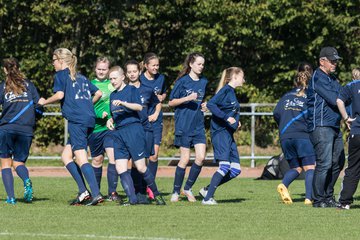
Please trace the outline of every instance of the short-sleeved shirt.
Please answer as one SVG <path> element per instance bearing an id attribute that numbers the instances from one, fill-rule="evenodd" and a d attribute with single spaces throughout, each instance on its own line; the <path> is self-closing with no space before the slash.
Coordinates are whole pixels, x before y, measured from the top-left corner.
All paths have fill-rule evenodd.
<path id="1" fill-rule="evenodd" d="M 346 85 L 342 88 L 338 97 L 340 99 L 344 102 L 351 102 L 351 116 L 352 118 L 356 118 L 356 120 L 352 122 L 351 127 L 350 133 L 353 134 L 360 134 L 360 116 L 359 118 L 360 112 L 360 80 L 354 80 Z"/>
<path id="2" fill-rule="evenodd" d="M 111 83 L 109 79 L 106 79 L 101 81 L 97 79 L 95 79 L 91 80 L 92 85 L 93 83 L 102 93 L 102 97 L 94 104 L 94 108 L 96 117 L 95 122 L 95 127 L 93 133 L 104 131 L 108 130 L 106 126 L 106 124 L 107 120 L 111 117 L 110 112 L 110 94 L 115 90 Z M 108 117 L 102 118 L 103 112 L 106 112 L 108 115 Z"/>
<path id="3" fill-rule="evenodd" d="M 194 80 L 187 74 L 176 81 L 173 89 L 170 95 L 170 100 L 183 98 L 193 93 L 194 92 L 198 94 L 198 98 L 194 100 L 187 102 L 181 104 L 175 107 L 175 135 L 183 135 L 192 136 L 196 135 L 204 130 L 204 115 L 201 109 L 201 104 L 204 98 L 205 94 L 206 87 L 208 80 L 204 77 L 202 77 L 198 80 Z"/>
<path id="4" fill-rule="evenodd" d="M 110 109 L 113 120 L 115 124 L 116 129 L 118 129 L 124 126 L 128 125 L 132 123 L 140 123 L 140 118 L 138 112 L 127 108 L 123 106 L 116 106 L 111 103 L 115 100 L 119 100 L 130 103 L 136 103 L 141 105 L 142 104 L 139 92 L 138 91 L 134 86 L 126 85 L 123 89 L 119 91 L 116 90 L 110 94 Z"/>
<path id="5" fill-rule="evenodd" d="M 141 103 L 142 107 L 143 107 L 141 111 L 139 111 L 139 115 L 140 119 L 145 131 L 153 131 L 153 129 L 152 125 L 149 121 L 148 117 L 155 112 L 156 105 L 160 103 L 160 102 L 157 97 L 154 93 L 152 89 L 142 84 L 140 84 L 139 88 L 137 88 L 140 95 Z"/>
<path id="6" fill-rule="evenodd" d="M 12 92 L 5 93 L 5 82 L 0 83 L 0 103 L 2 106 L 2 112 L 0 120 L 0 129 L 10 131 L 10 132 L 21 133 L 27 136 L 33 136 L 33 131 L 35 124 L 35 106 L 38 102 L 39 98 L 39 95 L 36 88 L 32 82 L 26 79 L 25 82 L 26 90 L 21 94 L 17 95 Z"/>
<path id="7" fill-rule="evenodd" d="M 64 96 L 61 102 L 61 107 L 63 116 L 69 121 L 75 123 L 80 124 L 86 127 L 94 128 L 95 122 L 95 116 L 94 107 L 92 101 L 92 95 L 99 89 L 91 83 L 86 77 L 80 74 L 76 74 L 76 79 L 73 81 L 70 77 L 70 71 L 67 67 L 66 69 L 56 72 L 54 79 L 54 83 L 53 92 L 57 92 L 60 91 L 64 92 Z"/>
<path id="8" fill-rule="evenodd" d="M 207 108 L 211 111 L 212 115 L 211 124 L 211 130 L 210 128 L 212 134 L 219 131 L 225 130 L 225 129 L 232 133 L 238 128 L 240 117 L 240 105 L 236 97 L 235 89 L 227 84 L 222 88 L 209 100 L 207 104 Z M 236 121 L 234 124 L 230 124 L 227 120 L 229 117 L 233 117 Z"/>

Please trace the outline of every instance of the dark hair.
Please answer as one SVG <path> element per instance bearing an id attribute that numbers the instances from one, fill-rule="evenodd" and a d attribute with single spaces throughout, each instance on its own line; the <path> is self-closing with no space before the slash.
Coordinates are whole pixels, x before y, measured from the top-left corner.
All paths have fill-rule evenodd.
<path id="1" fill-rule="evenodd" d="M 308 85 L 308 82 L 311 77 L 310 72 L 306 71 L 301 71 L 297 73 L 296 79 L 294 84 L 296 85 L 294 86 L 300 88 L 300 91 L 296 94 L 299 96 L 303 96 Z"/>
<path id="2" fill-rule="evenodd" d="M 314 74 L 313 73 L 313 69 L 311 65 L 312 64 L 310 64 L 307 62 L 303 62 L 299 63 L 299 64 L 297 68 L 297 72 L 305 72 L 303 71 L 309 72 L 310 75 Z"/>
<path id="3" fill-rule="evenodd" d="M 18 62 L 17 59 L 13 58 L 7 58 L 3 60 L 3 67 L 5 68 L 6 72 L 6 78 L 5 83 L 6 87 L 5 88 L 5 92 L 12 92 L 17 95 L 22 94 L 25 90 L 26 92 L 26 87 L 24 83 L 26 78 L 24 74 L 20 71 L 20 67 Z"/>
<path id="4" fill-rule="evenodd" d="M 125 83 L 128 84 L 129 82 L 129 80 L 127 76 L 126 77 L 127 67 L 129 65 L 136 65 L 140 73 L 141 69 L 140 64 L 135 60 L 128 60 L 124 65 L 125 77 L 126 75 Z"/>
<path id="5" fill-rule="evenodd" d="M 146 71 L 145 66 L 145 64 L 149 64 L 150 60 L 155 59 L 159 59 L 159 58 L 156 54 L 152 52 L 149 52 L 145 54 L 143 59 L 144 60 L 139 63 L 140 65 L 141 72 L 142 72 Z"/>
<path id="6" fill-rule="evenodd" d="M 196 52 L 194 52 L 187 55 L 183 64 L 183 69 L 179 72 L 178 76 L 175 81 L 177 81 L 177 80 L 190 72 L 190 63 L 194 63 L 197 57 L 201 57 L 205 59 L 204 55 L 200 53 Z"/>

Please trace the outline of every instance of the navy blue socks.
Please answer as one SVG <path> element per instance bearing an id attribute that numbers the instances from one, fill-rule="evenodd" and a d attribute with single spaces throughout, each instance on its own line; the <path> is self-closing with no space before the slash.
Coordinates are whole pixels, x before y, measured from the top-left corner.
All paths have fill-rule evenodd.
<path id="1" fill-rule="evenodd" d="M 217 171 L 216 171 L 213 176 L 210 183 L 206 197 L 205 196 L 204 200 L 207 201 L 211 198 L 212 198 L 216 190 L 216 189 L 219 185 L 224 176 L 222 175 Z"/>
<path id="2" fill-rule="evenodd" d="M 15 170 L 17 174 L 23 181 L 24 183 L 29 177 L 29 172 L 25 165 L 20 165 L 18 166 L 17 166 Z"/>
<path id="3" fill-rule="evenodd" d="M 159 194 L 159 190 L 158 192 L 157 186 L 155 182 L 155 178 L 154 177 L 150 171 L 148 167 L 145 172 L 146 173 L 142 173 L 144 174 L 142 175 L 147 185 L 152 191 L 154 195 L 154 196 L 158 196 Z"/>
<path id="4" fill-rule="evenodd" d="M 201 171 L 202 168 L 203 167 L 198 165 L 194 162 L 191 167 L 190 172 L 188 178 L 184 187 L 184 190 L 188 190 L 192 188 L 193 185 L 197 179 Z"/>
<path id="5" fill-rule="evenodd" d="M 185 169 L 178 166 L 177 167 L 175 173 L 174 183 L 174 187 L 173 191 L 175 194 L 175 192 L 179 194 L 180 194 L 180 190 L 184 179 L 185 173 Z"/>
<path id="6" fill-rule="evenodd" d="M 288 170 L 285 174 L 284 178 L 283 178 L 282 182 L 288 189 L 288 187 L 299 175 L 298 171 L 294 169 L 292 169 Z"/>
<path id="7" fill-rule="evenodd" d="M 15 198 L 14 191 L 14 180 L 11 168 L 5 168 L 1 170 L 3 183 L 4 184 L 7 195 L 10 198 Z"/>
<path id="8" fill-rule="evenodd" d="M 118 173 L 117 175 L 115 164 L 108 163 L 107 173 L 108 189 L 109 196 L 112 192 L 116 192 L 116 190 L 118 182 Z"/>
<path id="9" fill-rule="evenodd" d="M 79 193 L 82 193 L 87 190 L 85 184 L 81 171 L 77 164 L 75 162 L 71 162 L 66 165 L 67 170 L 69 171 L 76 183 L 78 187 Z"/>
<path id="10" fill-rule="evenodd" d="M 130 203 L 135 204 L 137 203 L 137 198 L 135 194 L 135 192 L 134 185 L 130 174 L 127 170 L 126 172 L 124 172 L 119 175 L 120 177 L 121 183 L 124 190 L 126 194 L 129 199 Z"/>
<path id="11" fill-rule="evenodd" d="M 311 200 L 312 198 L 312 185 L 314 173 L 314 170 L 312 169 L 305 171 L 305 198 Z"/>
<path id="12" fill-rule="evenodd" d="M 148 166 L 147 166 L 154 177 L 155 179 L 156 177 L 158 166 L 158 161 L 153 161 L 149 160 Z"/>
<path id="13" fill-rule="evenodd" d="M 97 181 L 96 180 L 94 172 L 92 167 L 90 163 L 86 163 L 81 166 L 81 170 L 84 175 L 84 176 L 90 187 L 92 196 L 93 197 L 97 196 L 100 192 Z"/>
<path id="14" fill-rule="evenodd" d="M 103 170 L 102 166 L 98 167 L 98 168 L 93 166 L 92 165 L 95 176 L 99 189 L 100 189 L 101 184 L 102 172 L 102 168 Z"/>

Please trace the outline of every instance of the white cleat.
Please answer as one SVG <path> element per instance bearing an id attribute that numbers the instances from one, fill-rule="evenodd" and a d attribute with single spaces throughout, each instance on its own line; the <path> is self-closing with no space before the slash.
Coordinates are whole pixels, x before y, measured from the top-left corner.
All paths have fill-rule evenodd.
<path id="1" fill-rule="evenodd" d="M 179 200 L 179 194 L 176 192 L 172 194 L 170 201 L 173 202 L 178 202 Z"/>
<path id="2" fill-rule="evenodd" d="M 202 201 L 202 205 L 217 205 L 217 203 L 215 199 L 211 198 L 210 199 L 206 201 L 203 199 Z"/>

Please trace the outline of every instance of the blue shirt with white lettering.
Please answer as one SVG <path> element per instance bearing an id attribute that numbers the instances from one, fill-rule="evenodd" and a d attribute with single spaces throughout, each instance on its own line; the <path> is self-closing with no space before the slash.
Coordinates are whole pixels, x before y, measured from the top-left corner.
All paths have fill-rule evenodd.
<path id="1" fill-rule="evenodd" d="M 140 118 L 138 112 L 125 107 L 126 106 L 116 106 L 111 103 L 115 100 L 120 100 L 124 102 L 132 103 L 136 103 L 142 105 L 140 95 L 136 87 L 128 85 L 127 85 L 120 91 L 116 90 L 110 94 L 110 109 L 113 120 L 115 124 L 115 128 L 118 129 L 124 126 L 134 123 L 140 123 Z"/>
<path id="2" fill-rule="evenodd" d="M 212 114 L 210 129 L 211 133 L 213 134 L 219 131 L 226 130 L 230 132 L 230 133 L 234 133 L 238 127 L 240 118 L 240 105 L 236 97 L 235 89 L 227 84 L 222 88 L 209 100 L 207 104 L 207 108 L 209 109 Z M 230 124 L 227 120 L 229 117 L 233 117 L 236 121 L 234 124 Z"/>
<path id="3" fill-rule="evenodd" d="M 63 116 L 70 122 L 83 125 L 84 127 L 94 128 L 95 124 L 95 116 L 94 107 L 92 101 L 92 95 L 99 89 L 94 85 L 84 76 L 80 74 L 76 74 L 76 79 L 73 81 L 70 77 L 70 71 L 67 67 L 66 69 L 56 72 L 54 78 L 54 82 L 53 93 L 60 91 L 64 92 L 64 96 L 61 102 L 61 107 Z"/>
<path id="4" fill-rule="evenodd" d="M 39 98 L 39 95 L 36 88 L 32 82 L 26 79 L 25 82 L 26 90 L 21 94 L 17 95 L 12 92 L 5 93 L 5 82 L 0 83 L 0 103 L 2 106 L 2 111 L 0 121 L 0 129 L 5 130 L 11 132 L 20 133 L 27 136 L 33 136 L 33 132 L 35 124 L 35 106 L 38 102 Z"/>
<path id="5" fill-rule="evenodd" d="M 153 129 L 152 125 L 149 121 L 148 117 L 155 112 L 156 105 L 160 102 L 156 95 L 155 94 L 152 89 L 142 84 L 140 84 L 139 88 L 137 88 L 140 95 L 141 103 L 142 107 L 143 107 L 141 111 L 139 111 L 139 115 L 140 119 L 145 131 L 153 131 Z"/>
<path id="6" fill-rule="evenodd" d="M 283 96 L 279 101 L 276 106 L 273 112 L 273 116 L 279 127 L 280 140 L 289 138 L 304 139 L 309 139 L 309 133 L 307 127 L 307 117 L 308 113 L 307 106 L 307 97 L 305 93 L 303 96 L 298 96 L 299 88 L 295 88 L 290 91 Z"/>
<path id="7" fill-rule="evenodd" d="M 357 118 L 351 124 L 350 134 L 360 134 L 360 116 L 359 118 L 360 112 L 360 80 L 354 80 L 343 87 L 340 92 L 338 98 L 342 100 L 345 103 L 351 103 L 351 118 Z"/>
<path id="8" fill-rule="evenodd" d="M 202 77 L 198 80 L 194 80 L 187 74 L 176 81 L 174 87 L 171 92 L 169 100 L 184 98 L 194 92 L 198 95 L 197 99 L 190 101 L 186 102 L 175 107 L 175 135 L 182 136 L 182 135 L 189 136 L 194 136 L 200 133 L 205 130 L 204 123 L 204 115 L 201 109 L 201 104 L 204 98 L 205 94 L 206 87 L 208 80 L 204 77 Z"/>
<path id="9" fill-rule="evenodd" d="M 167 92 L 167 86 L 164 75 L 162 74 L 158 74 L 154 75 L 154 79 L 152 80 L 147 79 L 144 73 L 143 72 L 140 76 L 140 78 L 141 84 L 142 84 L 151 88 L 152 88 L 155 95 L 161 95 Z M 157 119 L 153 124 L 161 124 L 163 121 L 163 113 L 161 110 Z M 150 115 L 155 111 L 154 109 L 153 111 Z"/>

